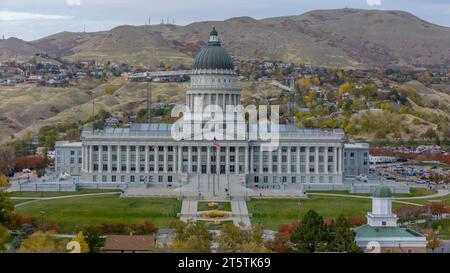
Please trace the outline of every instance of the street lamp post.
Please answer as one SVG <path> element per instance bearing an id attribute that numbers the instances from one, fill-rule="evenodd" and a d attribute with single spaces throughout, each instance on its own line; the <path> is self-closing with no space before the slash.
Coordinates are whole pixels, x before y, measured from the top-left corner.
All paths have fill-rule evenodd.
<path id="1" fill-rule="evenodd" d="M 40 212 L 41 216 L 41 225 L 43 228 L 44 224 L 44 219 L 45 211 L 42 211 Z"/>

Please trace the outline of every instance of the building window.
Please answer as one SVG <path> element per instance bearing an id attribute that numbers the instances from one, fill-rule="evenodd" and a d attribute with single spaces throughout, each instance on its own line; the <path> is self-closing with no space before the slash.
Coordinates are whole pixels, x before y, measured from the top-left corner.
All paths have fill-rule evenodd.
<path id="1" fill-rule="evenodd" d="M 292 178 L 291 176 L 291 181 L 292 183 L 296 183 L 296 178 L 294 175 Z"/>
<path id="2" fill-rule="evenodd" d="M 259 183 L 259 178 L 260 177 L 256 176 L 254 178 L 254 183 Z"/>
<path id="3" fill-rule="evenodd" d="M 172 176 L 168 176 L 168 182 L 172 182 Z"/>
<path id="4" fill-rule="evenodd" d="M 114 176 L 111 176 L 111 180 L 112 182 L 116 182 L 116 176 L 112 175 Z"/>
<path id="5" fill-rule="evenodd" d="M 158 182 L 161 182 L 159 183 L 163 182 L 163 176 L 158 176 Z"/>

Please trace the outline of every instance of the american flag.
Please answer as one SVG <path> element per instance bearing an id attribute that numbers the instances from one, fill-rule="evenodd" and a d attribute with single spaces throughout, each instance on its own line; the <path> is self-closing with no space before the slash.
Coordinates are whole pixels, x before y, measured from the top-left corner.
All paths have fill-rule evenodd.
<path id="1" fill-rule="evenodd" d="M 221 146 L 219 142 L 214 138 L 214 141 L 213 142 L 216 149 L 219 149 Z"/>

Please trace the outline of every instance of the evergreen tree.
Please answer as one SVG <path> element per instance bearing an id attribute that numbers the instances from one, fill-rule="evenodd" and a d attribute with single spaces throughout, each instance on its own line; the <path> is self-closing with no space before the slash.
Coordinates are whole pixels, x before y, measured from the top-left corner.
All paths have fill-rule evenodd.
<path id="1" fill-rule="evenodd" d="M 357 252 L 361 252 L 360 248 L 356 245 L 355 240 L 355 232 L 351 230 L 350 222 L 341 214 L 337 219 L 335 223 L 332 228 L 330 244 L 330 251 L 345 252 L 351 252 L 349 253 Z"/>
<path id="2" fill-rule="evenodd" d="M 292 250 L 295 252 L 315 252 L 323 249 L 327 245 L 328 241 L 328 233 L 322 217 L 318 213 L 313 210 L 309 210 L 305 215 L 297 228 L 291 236 L 291 241 L 294 245 Z"/>

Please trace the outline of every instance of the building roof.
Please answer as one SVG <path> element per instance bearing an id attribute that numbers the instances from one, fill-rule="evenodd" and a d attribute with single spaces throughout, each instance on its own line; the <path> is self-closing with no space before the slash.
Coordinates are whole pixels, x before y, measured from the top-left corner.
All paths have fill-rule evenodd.
<path id="1" fill-rule="evenodd" d="M 234 70 L 233 61 L 231 57 L 225 49 L 221 47 L 221 44 L 218 38 L 218 34 L 214 27 L 210 34 L 210 39 L 207 46 L 201 49 L 201 50 L 196 57 L 193 64 L 193 69 L 219 69 Z M 212 37 L 216 37 L 213 40 Z"/>
<path id="2" fill-rule="evenodd" d="M 353 229 L 356 234 L 355 238 L 356 237 L 363 238 L 403 238 L 407 237 L 412 238 L 416 238 L 423 237 L 423 235 L 410 229 L 398 227 L 373 227 L 367 224 L 360 226 Z"/>
<path id="3" fill-rule="evenodd" d="M 77 142 L 61 141 L 56 141 L 55 143 L 55 147 L 60 147 L 77 148 L 82 147 L 82 142 Z"/>
<path id="4" fill-rule="evenodd" d="M 381 185 L 379 185 L 374 191 L 372 196 L 374 197 L 381 198 L 387 198 L 392 197 L 392 193 L 391 188 L 383 184 Z"/>
<path id="5" fill-rule="evenodd" d="M 251 124 L 247 127 L 249 132 L 272 132 L 272 130 L 280 132 L 281 135 L 286 134 L 293 133 L 302 135 L 306 136 L 325 135 L 340 135 L 344 136 L 345 134 L 343 130 L 339 128 L 331 130 L 317 129 L 310 129 L 298 128 L 292 125 L 280 124 L 276 127 L 272 127 L 271 125 L 265 125 L 261 126 L 256 124 Z M 172 124 L 160 123 L 159 124 L 153 123 L 136 123 L 127 128 L 122 128 L 106 127 L 103 132 L 107 134 L 118 134 L 116 135 L 144 132 L 163 132 L 170 133 L 173 125 Z M 85 128 L 86 132 L 93 129 Z"/>
<path id="6" fill-rule="evenodd" d="M 369 149 L 370 147 L 371 146 L 367 143 L 346 143 L 348 144 L 344 144 L 344 148 L 347 149 Z"/>
<path id="7" fill-rule="evenodd" d="M 154 249 L 155 245 L 155 240 L 153 236 L 145 235 L 107 235 L 104 250 L 107 251 L 149 251 Z"/>

